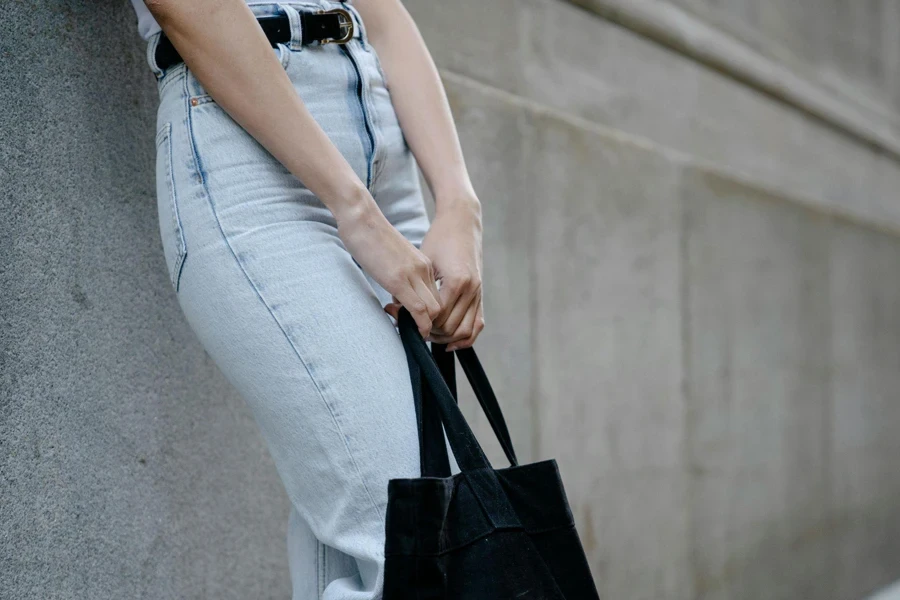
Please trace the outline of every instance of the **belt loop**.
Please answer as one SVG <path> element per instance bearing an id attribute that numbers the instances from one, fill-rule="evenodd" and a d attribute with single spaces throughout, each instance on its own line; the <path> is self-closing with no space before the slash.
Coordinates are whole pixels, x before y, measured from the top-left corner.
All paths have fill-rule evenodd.
<path id="1" fill-rule="evenodd" d="M 290 26 L 291 38 L 287 45 L 291 50 L 296 51 L 302 50 L 302 46 L 303 35 L 301 21 L 299 11 L 295 8 L 287 4 L 278 3 L 276 4 L 288 17 Z"/>
<path id="2" fill-rule="evenodd" d="M 161 78 L 164 72 L 157 64 L 155 58 L 155 53 L 160 39 L 162 35 L 162 30 L 152 35 L 148 40 L 146 48 L 146 60 L 157 81 Z"/>
<path id="3" fill-rule="evenodd" d="M 362 46 L 367 50 L 371 48 L 368 42 L 368 38 L 364 24 L 361 16 L 351 2 L 345 2 L 344 0 L 340 0 L 340 5 L 350 13 L 355 23 L 353 24 L 359 33 L 359 38 Z"/>

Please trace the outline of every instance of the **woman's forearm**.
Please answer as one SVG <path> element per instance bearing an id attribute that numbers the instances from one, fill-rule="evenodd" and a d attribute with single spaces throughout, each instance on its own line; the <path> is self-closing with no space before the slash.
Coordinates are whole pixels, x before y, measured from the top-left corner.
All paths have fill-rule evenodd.
<path id="1" fill-rule="evenodd" d="M 436 276 L 441 280 L 440 293 L 441 310 L 434 320 L 431 340 L 448 346 L 450 350 L 471 347 L 484 327 L 482 288 L 482 225 L 481 206 L 472 187 L 443 85 L 431 56 L 413 20 L 399 0 L 355 0 L 354 4 L 362 15 L 368 36 L 382 63 L 390 90 L 392 102 L 404 135 L 423 172 L 435 199 L 436 211 L 429 230 L 421 245 L 422 252 L 432 260 Z"/>
<path id="2" fill-rule="evenodd" d="M 228 114 L 257 140 L 326 205 L 338 220 L 371 211 L 374 202 L 355 172 L 308 111 L 276 57 L 271 45 L 244 0 L 146 0 L 148 8 L 203 87 Z"/>
<path id="3" fill-rule="evenodd" d="M 355 0 L 354 5 L 362 15 L 370 42 L 378 53 L 390 87 L 392 101 L 405 137 L 422 170 L 435 199 L 437 211 L 461 203 L 473 204 L 477 209 L 477 200 L 470 181 L 450 109 L 439 74 L 414 21 L 399 0 Z"/>
<path id="4" fill-rule="evenodd" d="M 149 9 L 197 79 L 216 102 L 324 203 L 335 216 L 338 235 L 356 262 L 413 315 L 423 336 L 430 335 L 434 318 L 441 310 L 431 261 L 389 222 L 350 165 L 306 108 L 247 4 L 242 0 L 145 0 Z M 392 315 L 397 316 L 397 307 L 391 304 Z"/>

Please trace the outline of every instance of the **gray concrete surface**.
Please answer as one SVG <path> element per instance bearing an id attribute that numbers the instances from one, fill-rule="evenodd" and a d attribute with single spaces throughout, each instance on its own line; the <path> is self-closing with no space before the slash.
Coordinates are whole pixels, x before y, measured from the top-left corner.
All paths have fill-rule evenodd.
<path id="1" fill-rule="evenodd" d="M 833 92 L 869 106 L 873 110 L 896 117 L 900 104 L 900 16 L 900 5 L 892 0 L 870 0 L 866 2 L 844 2 L 840 0 L 796 0 L 792 2 L 765 0 L 758 2 L 721 2 L 714 0 L 667 0 L 688 10 L 692 13 L 750 45 L 755 49 L 795 69 L 804 71 L 831 88 Z"/>
<path id="2" fill-rule="evenodd" d="M 406 1 L 444 72 L 456 73 L 574 116 L 649 140 L 684 153 L 694 159 L 776 191 L 817 209 L 835 211 L 874 226 L 900 230 L 900 206 L 895 191 L 900 188 L 900 163 L 805 114 L 680 55 L 644 37 L 561 0 L 456 0 L 453 4 L 416 0 Z"/>
<path id="3" fill-rule="evenodd" d="M 0 311 L 0 597 L 4 600 L 98 599 L 288 598 L 284 535 L 289 506 L 250 413 L 207 356 L 183 320 L 167 279 L 156 220 L 153 141 L 155 91 L 127 2 L 43 3 L 1 2 L 0 7 Z"/>
<path id="4" fill-rule="evenodd" d="M 861 101 L 867 96 L 850 96 L 842 94 L 818 81 L 803 68 L 772 57 L 770 53 L 762 52 L 728 32 L 710 24 L 673 4 L 654 0 L 575 0 L 577 4 L 680 55 L 686 56 L 709 68 L 820 120 L 843 133 L 896 157 L 900 157 L 900 138 L 895 133 L 899 126 L 890 113 L 878 110 Z"/>
<path id="5" fill-rule="evenodd" d="M 436 3 L 406 0 L 439 62 L 485 216 L 486 329 L 477 346 L 506 411 L 522 460 L 556 457 L 602 597 L 614 600 L 856 600 L 900 577 L 900 442 L 893 433 L 900 418 L 899 164 L 787 106 L 585 11 L 556 0 Z M 155 218 L 151 137 L 156 95 L 127 2 L 37 5 L 0 2 L 0 324 L 0 599 L 232 599 L 289 597 L 283 533 L 288 504 L 251 415 L 187 328 L 167 281 Z M 488 430 L 468 394 L 462 405 L 486 441 Z M 496 445 L 488 442 L 491 458 L 502 465 Z"/>
<path id="6" fill-rule="evenodd" d="M 831 223 L 765 194 L 708 173 L 690 172 L 684 177 L 685 251 L 687 289 L 685 309 L 689 461 L 691 474 L 690 495 L 695 581 L 697 597 L 746 599 L 771 598 L 834 598 L 834 552 L 840 536 L 833 528 L 837 517 L 831 501 L 831 339 L 832 299 L 829 288 L 829 244 Z"/>
<path id="7" fill-rule="evenodd" d="M 603 597 L 657 598 L 684 597 L 689 588 L 688 523 L 683 459 L 684 407 L 679 387 L 683 374 L 678 358 L 680 345 L 679 302 L 680 259 L 679 208 L 671 193 L 678 188 L 679 166 L 659 153 L 546 114 L 530 114 L 532 160 L 530 197 L 534 215 L 536 376 L 538 455 L 557 457 Z"/>

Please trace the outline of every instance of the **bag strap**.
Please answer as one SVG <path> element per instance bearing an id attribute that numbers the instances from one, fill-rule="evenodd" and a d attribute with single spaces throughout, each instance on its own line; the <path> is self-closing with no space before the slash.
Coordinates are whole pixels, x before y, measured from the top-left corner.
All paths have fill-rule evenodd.
<path id="1" fill-rule="evenodd" d="M 454 398 L 458 401 L 454 354 L 458 359 L 488 420 L 491 427 L 500 443 L 506 457 L 512 466 L 518 465 L 518 460 L 515 453 L 508 428 L 495 394 L 488 380 L 485 372 L 473 348 L 465 348 L 452 352 L 446 352 L 446 345 L 431 343 L 432 354 Z"/>
<path id="2" fill-rule="evenodd" d="M 398 321 L 399 329 L 410 367 L 413 391 L 420 428 L 422 476 L 449 476 L 449 467 L 442 464 L 440 457 L 446 455 L 443 437 L 434 427 L 437 420 L 430 415 L 435 409 L 446 433 L 447 440 L 461 470 L 466 471 L 490 468 L 490 463 L 461 412 L 454 396 L 434 358 L 420 334 L 414 320 L 407 310 L 400 308 Z M 473 371 L 466 369 L 467 376 L 474 387 Z M 490 408 L 495 415 L 501 414 L 498 406 Z M 486 382 L 485 376 L 480 386 Z M 490 397 L 482 394 L 483 399 Z M 424 388 L 430 391 L 423 393 Z"/>
<path id="3" fill-rule="evenodd" d="M 431 441 L 436 440 L 443 442 L 444 432 L 439 413 L 432 398 L 430 387 L 423 382 L 421 369 L 409 349 L 405 348 L 410 374 L 417 420 L 417 425 L 420 450 L 420 469 L 423 476 L 440 477 L 449 477 L 451 473 L 446 447 L 443 443 L 437 444 Z"/>

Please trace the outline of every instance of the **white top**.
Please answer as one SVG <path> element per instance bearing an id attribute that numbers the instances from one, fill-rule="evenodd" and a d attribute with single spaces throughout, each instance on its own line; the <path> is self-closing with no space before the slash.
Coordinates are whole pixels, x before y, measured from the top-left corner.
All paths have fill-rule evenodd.
<path id="1" fill-rule="evenodd" d="M 146 6 L 143 0 L 130 0 L 137 15 L 138 27 L 139 33 L 144 40 L 146 40 L 155 33 L 160 31 L 161 29 Z"/>

